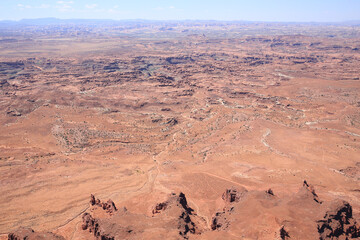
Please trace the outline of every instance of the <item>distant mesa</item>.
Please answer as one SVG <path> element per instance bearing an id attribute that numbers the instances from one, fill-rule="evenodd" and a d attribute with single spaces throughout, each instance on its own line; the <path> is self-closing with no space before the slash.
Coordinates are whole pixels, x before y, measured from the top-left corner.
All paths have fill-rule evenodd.
<path id="1" fill-rule="evenodd" d="M 170 64 L 179 64 L 190 63 L 195 61 L 192 57 L 188 56 L 182 56 L 180 57 L 167 57 L 165 60 Z"/>

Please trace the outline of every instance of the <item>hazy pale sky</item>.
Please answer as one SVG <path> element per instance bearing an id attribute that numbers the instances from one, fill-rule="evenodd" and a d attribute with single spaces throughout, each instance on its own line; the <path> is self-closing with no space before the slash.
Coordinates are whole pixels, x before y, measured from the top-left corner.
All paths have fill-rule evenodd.
<path id="1" fill-rule="evenodd" d="M 19 20 L 25 18 L 38 18 L 53 17 L 66 19 L 71 18 L 96 19 L 145 19 L 168 20 L 198 19 L 199 20 L 239 20 L 262 21 L 317 21 L 321 22 L 328 21 L 335 21 L 360 20 L 360 0 L 0 0 L 0 20 Z"/>

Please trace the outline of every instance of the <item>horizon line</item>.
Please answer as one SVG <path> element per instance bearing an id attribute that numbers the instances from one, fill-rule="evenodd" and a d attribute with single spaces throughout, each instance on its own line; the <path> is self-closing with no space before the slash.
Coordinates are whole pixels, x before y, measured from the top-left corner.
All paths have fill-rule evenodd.
<path id="1" fill-rule="evenodd" d="M 355 23 L 353 22 L 358 23 L 360 24 L 360 19 L 347 20 L 339 21 L 275 21 L 253 20 L 243 20 L 237 19 L 231 20 L 209 19 L 162 19 L 164 20 L 156 19 L 135 18 L 133 19 L 117 19 L 95 18 L 63 18 L 49 17 L 46 17 L 42 18 L 24 18 L 16 20 L 10 19 L 0 19 L 0 22 L 18 22 L 32 20 L 44 20 L 48 19 L 57 20 L 66 20 L 64 21 L 71 20 L 79 20 L 102 21 L 144 21 L 167 22 L 174 22 L 193 21 L 204 22 L 208 21 L 217 22 L 238 22 L 261 23 Z"/>

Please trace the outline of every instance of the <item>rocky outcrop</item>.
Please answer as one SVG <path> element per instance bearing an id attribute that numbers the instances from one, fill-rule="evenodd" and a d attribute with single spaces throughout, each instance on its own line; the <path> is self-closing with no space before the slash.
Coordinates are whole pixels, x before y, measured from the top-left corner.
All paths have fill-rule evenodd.
<path id="1" fill-rule="evenodd" d="M 300 196 L 306 198 L 311 198 L 317 203 L 322 204 L 322 202 L 319 198 L 315 191 L 314 187 L 312 185 L 308 184 L 306 180 L 304 180 L 303 184 L 303 188 L 301 188 L 298 194 Z"/>
<path id="2" fill-rule="evenodd" d="M 285 240 L 290 239 L 290 236 L 288 232 L 286 231 L 284 226 L 282 226 L 280 230 L 280 236 L 282 240 Z"/>
<path id="3" fill-rule="evenodd" d="M 82 217 L 83 224 L 82 225 L 82 229 L 84 230 L 89 229 L 90 232 L 94 232 L 95 223 L 95 219 L 88 213 L 84 213 Z"/>
<path id="4" fill-rule="evenodd" d="M 168 204 L 167 202 L 164 202 L 160 203 L 156 204 L 156 205 L 152 211 L 153 215 L 160 213 L 167 208 Z"/>
<path id="5" fill-rule="evenodd" d="M 115 238 L 109 234 L 105 232 L 105 230 L 100 226 L 99 221 L 100 220 L 95 219 L 88 213 L 84 213 L 82 217 L 83 222 L 82 227 L 83 230 L 88 230 L 89 232 L 94 234 L 94 235 L 97 239 L 106 240 L 114 240 Z"/>
<path id="6" fill-rule="evenodd" d="M 224 230 L 229 227 L 230 223 L 230 222 L 226 217 L 226 212 L 225 210 L 221 212 L 217 212 L 213 218 L 212 217 L 211 228 L 213 230 Z M 232 211 L 233 209 L 233 208 L 229 210 Z"/>
<path id="7" fill-rule="evenodd" d="M 222 210 L 215 213 L 211 221 L 211 230 L 216 231 L 234 231 L 240 234 L 252 236 L 251 234 L 269 231 L 269 232 L 276 231 L 279 239 L 301 239 L 303 233 L 299 229 L 300 224 L 302 229 L 306 229 L 306 236 L 310 239 L 315 239 L 320 235 L 320 239 L 331 239 L 340 237 L 347 238 L 355 238 L 359 237 L 359 226 L 352 217 L 352 211 L 351 206 L 347 203 L 342 201 L 329 207 L 330 203 L 321 201 L 313 186 L 306 181 L 304 181 L 298 192 L 290 196 L 280 198 L 276 196 L 271 188 L 265 191 L 246 191 L 248 190 L 233 187 L 226 190 L 222 195 L 223 202 L 224 206 Z M 262 230 L 256 229 L 251 226 L 253 224 L 260 226 Z M 325 212 L 327 212 L 323 220 L 317 221 Z"/>
<path id="8" fill-rule="evenodd" d="M 270 195 L 275 196 L 273 191 L 270 187 L 269 189 L 265 191 L 266 193 Z"/>
<path id="9" fill-rule="evenodd" d="M 8 234 L 8 240 L 65 240 L 65 238 L 61 236 L 54 234 L 50 232 L 35 232 L 33 229 L 29 228 L 20 228 L 12 233 Z"/>
<path id="10" fill-rule="evenodd" d="M 332 205 L 330 210 L 326 212 L 323 220 L 318 220 L 318 231 L 320 235 L 320 240 L 333 239 L 345 239 L 356 238 L 356 239 L 360 238 L 360 225 L 353 219 L 352 212 L 352 207 L 348 202 L 339 200 Z"/>
<path id="11" fill-rule="evenodd" d="M 231 187 L 233 188 L 228 189 L 223 193 L 222 198 L 225 202 L 230 203 L 234 202 L 238 202 L 242 196 L 243 197 L 246 193 L 248 191 L 243 191 L 241 192 L 236 189 L 237 188 Z"/>
<path id="12" fill-rule="evenodd" d="M 84 213 L 82 217 L 83 222 L 82 229 L 91 232 L 98 239 L 104 239 L 108 240 L 113 239 L 125 239 L 131 236 L 139 239 L 143 238 L 143 234 L 154 231 L 155 232 L 162 228 L 164 228 L 172 234 L 187 240 L 190 234 L 201 234 L 205 225 L 205 221 L 197 215 L 191 207 L 189 207 L 185 194 L 181 193 L 177 194 L 174 193 L 170 195 L 166 201 L 156 204 L 152 211 L 153 216 L 149 217 L 144 214 L 137 214 L 129 212 L 124 208 L 123 210 L 113 212 L 108 212 L 108 217 L 96 217 L 94 212 L 100 207 L 106 211 L 107 208 L 103 206 L 109 206 L 110 199 L 106 205 L 92 195 L 91 197 L 90 204 L 96 208 L 90 208 L 90 212 Z"/>
<path id="13" fill-rule="evenodd" d="M 188 233 L 195 234 L 200 233 L 200 231 L 195 223 L 192 218 L 193 214 L 193 209 L 191 209 L 188 205 L 187 200 L 184 194 L 180 193 L 176 201 L 177 203 L 181 205 L 180 210 L 181 208 L 181 213 L 178 218 L 178 224 L 179 234 L 185 238 Z"/>
<path id="14" fill-rule="evenodd" d="M 113 201 L 109 199 L 107 202 L 103 202 L 98 199 L 96 199 L 94 195 L 91 194 L 90 205 L 94 206 L 98 206 L 100 207 L 108 213 L 111 214 L 115 213 L 117 210 L 117 209 Z"/>
<path id="15" fill-rule="evenodd" d="M 194 215 L 194 210 L 188 206 L 187 200 L 184 193 L 181 192 L 179 195 L 172 193 L 168 200 L 164 202 L 156 204 L 156 205 L 152 211 L 153 215 L 158 214 L 163 212 L 170 208 L 174 208 L 180 210 L 177 217 L 179 234 L 185 238 L 187 238 L 188 233 L 194 234 L 198 234 L 202 232 L 201 231 L 194 220 L 194 218 L 198 218 L 198 217 L 195 213 Z"/>
<path id="16" fill-rule="evenodd" d="M 275 235 L 268 235 L 276 233 L 276 238 L 284 240 L 295 239 L 302 239 L 305 229 L 307 239 L 360 239 L 360 226 L 353 217 L 352 207 L 349 203 L 341 200 L 329 203 L 320 201 L 319 197 L 316 193 L 314 187 L 305 180 L 299 191 L 290 196 L 280 198 L 276 196 L 271 188 L 265 191 L 249 190 L 239 187 L 227 188 L 221 196 L 222 202 L 220 206 L 222 210 L 215 213 L 208 228 L 205 220 L 196 214 L 194 210 L 189 205 L 185 194 L 181 192 L 179 194 L 171 193 L 165 200 L 154 205 L 151 216 L 131 212 L 124 208 L 117 209 L 113 201 L 103 202 L 92 194 L 90 198 L 90 208 L 82 217 L 82 230 L 88 231 L 97 239 L 105 240 L 126 239 L 141 239 L 160 238 L 165 235 L 170 239 L 188 239 L 193 235 L 210 234 L 208 233 L 220 234 L 228 232 L 232 232 L 238 235 L 264 239 L 270 239 Z M 25 239 L 41 239 L 60 240 L 65 239 L 52 233 L 36 233 L 31 229 L 23 228 L 9 234 L 8 239 L 12 240 Z M 299 231 L 299 224 L 303 230 Z"/>
<path id="17" fill-rule="evenodd" d="M 228 217 L 234 209 L 234 203 L 238 203 L 247 193 L 248 191 L 245 189 L 239 190 L 234 187 L 232 187 L 228 189 L 222 194 L 222 199 L 224 200 L 225 206 L 222 211 L 217 212 L 213 218 L 212 217 L 211 228 L 213 230 L 223 230 L 229 227 L 230 223 Z"/>
<path id="18" fill-rule="evenodd" d="M 247 218 L 250 225 L 256 222 L 261 223 L 265 218 L 277 220 L 261 226 L 261 232 L 270 231 L 275 231 L 279 239 L 286 240 L 301 237 L 303 233 L 298 232 L 298 225 L 302 224 L 302 229 L 307 229 L 307 235 L 313 239 L 318 237 L 322 240 L 329 239 L 348 239 L 360 237 L 360 227 L 353 218 L 351 205 L 344 201 L 338 201 L 332 204 L 321 201 L 314 188 L 305 180 L 297 193 L 291 196 L 283 198 L 277 197 L 271 188 L 265 191 L 249 191 L 245 188 L 233 187 L 226 189 L 221 196 L 223 206 L 221 210 L 215 213 L 210 223 L 210 231 L 238 231 L 239 226 L 246 235 L 259 231 L 245 224 Z M 171 193 L 165 201 L 155 204 L 153 208 L 151 217 L 141 214 L 136 214 L 129 212 L 125 209 L 117 211 L 114 203 L 110 200 L 104 203 L 92 195 L 90 200 L 91 210 L 83 215 L 83 222 L 82 229 L 93 233 L 96 238 L 105 240 L 134 238 L 139 239 L 143 238 L 147 232 L 155 232 L 161 229 L 166 229 L 167 234 L 187 239 L 194 234 L 202 234 L 207 228 L 204 220 L 195 213 L 188 203 L 186 196 L 182 193 L 177 194 Z M 92 213 L 97 209 L 103 213 L 106 212 L 106 217 Z M 248 220 L 251 216 L 256 218 Z M 322 220 L 316 220 L 323 216 Z M 325 216 L 321 214 L 326 212 Z"/>

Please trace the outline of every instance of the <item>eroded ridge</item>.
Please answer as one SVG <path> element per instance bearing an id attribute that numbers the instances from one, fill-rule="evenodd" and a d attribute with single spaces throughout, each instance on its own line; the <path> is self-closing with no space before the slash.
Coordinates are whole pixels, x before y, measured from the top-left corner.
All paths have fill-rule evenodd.
<path id="1" fill-rule="evenodd" d="M 112 201 L 103 202 L 91 194 L 90 207 L 82 216 L 82 225 L 77 234 L 81 236 L 82 231 L 88 231 L 96 239 L 114 240 L 119 239 L 158 239 L 163 237 L 189 239 L 195 236 L 207 239 L 215 233 L 230 234 L 235 236 L 258 237 L 264 239 L 271 236 L 280 239 L 299 239 L 304 233 L 298 228 L 301 223 L 301 229 L 306 229 L 307 238 L 324 240 L 329 239 L 356 239 L 360 237 L 360 227 L 357 221 L 353 216 L 352 207 L 348 202 L 342 200 L 320 201 L 319 197 L 315 192 L 315 188 L 305 180 L 298 192 L 288 196 L 280 197 L 271 189 L 263 191 L 249 190 L 245 188 L 233 187 L 226 189 L 220 198 L 222 200 L 221 209 L 213 214 L 210 227 L 206 224 L 206 219 L 196 213 L 194 209 L 189 206 L 188 201 L 184 193 L 172 193 L 167 196 L 166 200 L 155 204 L 149 213 L 134 213 L 123 207 L 118 209 Z M 45 236 L 49 239 L 64 239 L 63 237 L 50 233 L 35 233 L 33 229 L 20 229 L 9 235 L 8 239 L 12 240 L 23 239 L 37 239 L 40 235 Z M 261 227 L 255 226 L 247 226 L 253 222 L 259 222 Z"/>
<path id="2" fill-rule="evenodd" d="M 149 238 L 150 234 L 154 234 L 153 237 L 157 238 L 161 236 L 161 232 L 165 231 L 167 236 L 178 236 L 187 239 L 193 234 L 201 234 L 204 230 L 204 220 L 195 213 L 193 209 L 189 207 L 185 196 L 182 192 L 178 194 L 172 193 L 165 202 L 156 204 L 152 211 L 152 216 L 148 216 L 144 214 L 137 214 L 129 212 L 125 207 L 118 211 L 112 212 L 107 211 L 102 205 L 92 205 L 90 212 L 84 213 L 82 217 L 83 221 L 82 230 L 89 230 L 98 239 L 140 239 Z M 102 211 L 106 211 L 107 214 L 103 215 Z"/>

